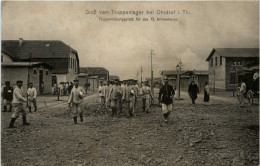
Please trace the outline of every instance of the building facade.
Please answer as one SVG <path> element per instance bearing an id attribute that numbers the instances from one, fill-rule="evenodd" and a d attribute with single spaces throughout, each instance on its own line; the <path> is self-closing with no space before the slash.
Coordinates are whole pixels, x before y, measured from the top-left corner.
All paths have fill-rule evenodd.
<path id="1" fill-rule="evenodd" d="M 79 70 L 79 60 L 77 51 L 72 48 L 68 45 L 61 41 L 45 40 L 24 40 L 21 38 L 18 40 L 2 40 L 2 53 L 3 61 L 11 61 L 5 55 L 9 52 L 12 56 L 12 62 L 41 62 L 46 63 L 53 67 L 52 70 L 52 84 L 57 84 L 61 82 L 72 82 L 73 80 L 78 78 Z"/>
<path id="2" fill-rule="evenodd" d="M 259 48 L 214 48 L 209 55 L 206 60 L 207 62 L 208 60 L 209 76 L 209 85 L 211 90 L 216 91 L 228 91 L 236 89 L 241 81 L 242 78 L 249 73 L 253 73 L 255 71 L 259 70 Z"/>

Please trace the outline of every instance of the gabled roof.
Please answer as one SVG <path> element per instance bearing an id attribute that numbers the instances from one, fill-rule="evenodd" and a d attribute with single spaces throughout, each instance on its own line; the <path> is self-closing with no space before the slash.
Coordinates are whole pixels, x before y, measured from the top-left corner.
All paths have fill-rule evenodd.
<path id="1" fill-rule="evenodd" d="M 206 61 L 209 61 L 211 57 L 212 57 L 215 52 L 218 52 L 221 56 L 226 57 L 259 57 L 259 48 L 213 48 L 213 49 L 207 58 Z"/>
<path id="2" fill-rule="evenodd" d="M 89 75 L 98 75 L 103 74 L 107 74 L 110 72 L 108 70 L 102 67 L 80 67 L 80 73 L 85 73 Z"/>
<path id="3" fill-rule="evenodd" d="M 71 51 L 77 54 L 77 51 L 72 48 L 63 42 L 62 41 L 48 40 L 24 40 L 23 39 L 21 47 L 19 44 L 19 40 L 2 40 L 2 48 L 7 51 L 14 56 L 21 58 L 19 59 L 38 58 L 67 58 L 69 55 Z M 30 51 L 31 53 L 31 58 L 30 55 Z"/>

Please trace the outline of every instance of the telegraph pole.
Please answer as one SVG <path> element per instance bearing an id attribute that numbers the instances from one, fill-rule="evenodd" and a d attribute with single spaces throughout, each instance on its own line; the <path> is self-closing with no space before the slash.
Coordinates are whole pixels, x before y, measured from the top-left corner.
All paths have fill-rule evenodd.
<path id="1" fill-rule="evenodd" d="M 155 50 L 151 50 L 151 89 L 152 95 L 154 95 L 153 86 L 153 74 L 152 61 L 153 51 Z M 153 104 L 153 103 L 152 102 L 152 104 Z"/>

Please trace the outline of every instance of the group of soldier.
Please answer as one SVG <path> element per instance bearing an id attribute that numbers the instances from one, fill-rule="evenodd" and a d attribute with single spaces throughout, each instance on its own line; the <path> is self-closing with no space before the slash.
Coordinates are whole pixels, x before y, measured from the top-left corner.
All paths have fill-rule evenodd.
<path id="1" fill-rule="evenodd" d="M 28 108 L 30 113 L 31 111 L 31 105 L 33 104 L 35 113 L 37 110 L 37 106 L 36 102 L 37 92 L 35 88 L 33 87 L 33 83 L 29 83 L 29 87 L 27 90 L 27 98 L 26 100 L 23 96 L 23 91 L 22 87 L 23 85 L 23 81 L 19 80 L 18 80 L 14 89 L 11 86 L 9 81 L 6 81 L 4 86 L 3 86 L 1 90 L 2 92 L 2 96 L 4 109 L 3 112 L 7 112 L 8 105 L 9 107 L 8 111 L 11 112 L 13 109 L 12 117 L 11 115 L 11 120 L 9 126 L 9 128 L 15 128 L 14 123 L 21 113 L 22 115 L 23 125 L 30 125 L 30 123 L 28 123 L 26 119 L 26 115 L 27 115 L 25 107 L 23 103 L 26 102 L 28 102 Z"/>

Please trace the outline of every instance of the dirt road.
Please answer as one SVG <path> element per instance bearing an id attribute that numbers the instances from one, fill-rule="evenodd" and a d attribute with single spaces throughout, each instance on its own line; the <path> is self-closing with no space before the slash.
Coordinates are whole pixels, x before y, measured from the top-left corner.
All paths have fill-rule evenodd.
<path id="1" fill-rule="evenodd" d="M 84 102 L 84 122 L 74 125 L 66 104 L 54 107 L 50 107 L 28 115 L 28 120 L 32 124 L 29 126 L 22 126 L 21 117 L 16 122 L 17 129 L 7 129 L 11 114 L 9 113 L 2 113 L 2 166 L 29 165 L 103 165 L 119 166 L 134 165 L 258 165 L 259 155 L 258 149 L 259 145 L 259 133 L 258 104 L 247 108 L 240 108 L 238 105 L 227 102 L 219 101 L 214 101 L 211 106 L 205 106 L 198 101 L 197 105 L 193 106 L 188 99 L 175 102 L 173 111 L 168 124 L 163 121 L 160 107 L 154 105 L 149 114 L 141 112 L 141 101 L 139 100 L 135 118 L 127 118 L 123 115 L 121 118 L 112 117 L 106 112 L 99 111 L 98 95 L 93 95 L 86 98 Z"/>

